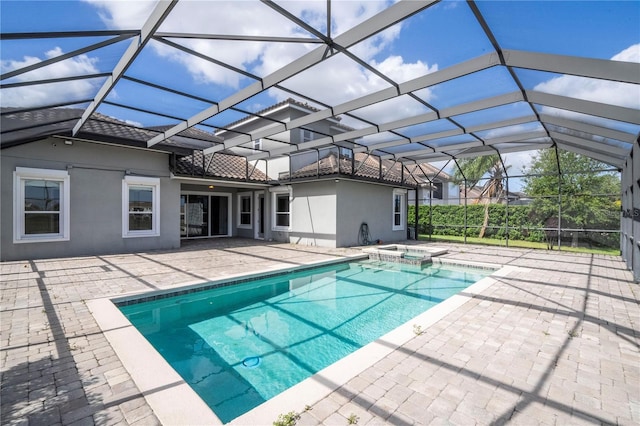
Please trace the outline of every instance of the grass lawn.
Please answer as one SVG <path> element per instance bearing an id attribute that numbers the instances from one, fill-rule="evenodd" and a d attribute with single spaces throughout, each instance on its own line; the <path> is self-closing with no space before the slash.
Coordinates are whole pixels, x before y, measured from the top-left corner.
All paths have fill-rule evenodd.
<path id="1" fill-rule="evenodd" d="M 593 248 L 561 246 L 560 251 L 597 254 L 616 255 L 620 255 L 620 250 L 612 248 Z M 430 240 L 429 235 L 423 234 L 419 234 L 419 240 L 426 241 L 436 241 L 449 242 L 464 243 L 464 237 L 459 236 L 432 235 Z M 472 237 L 467 237 L 466 243 L 470 244 L 491 245 L 506 247 L 506 240 Z M 520 240 L 509 240 L 509 247 L 541 249 L 547 250 L 547 246 L 546 243 L 524 241 Z M 553 250 L 557 250 L 556 246 Z"/>

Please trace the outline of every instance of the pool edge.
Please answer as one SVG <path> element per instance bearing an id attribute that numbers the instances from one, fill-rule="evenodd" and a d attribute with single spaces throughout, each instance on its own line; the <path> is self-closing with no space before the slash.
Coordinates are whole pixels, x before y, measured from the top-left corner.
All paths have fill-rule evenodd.
<path id="1" fill-rule="evenodd" d="M 165 425 L 182 424 L 197 424 L 220 425 L 224 424 L 197 394 L 152 346 L 128 320 L 109 298 L 87 300 L 87 306 L 116 354 L 161 423 Z"/>

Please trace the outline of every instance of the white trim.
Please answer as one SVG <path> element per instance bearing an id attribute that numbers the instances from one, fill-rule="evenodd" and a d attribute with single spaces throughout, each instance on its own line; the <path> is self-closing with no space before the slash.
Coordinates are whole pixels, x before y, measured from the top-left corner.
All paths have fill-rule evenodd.
<path id="1" fill-rule="evenodd" d="M 156 237 L 160 235 L 160 178 L 156 178 L 133 176 L 125 176 L 122 182 L 122 238 L 150 237 Z M 131 186 L 139 186 L 151 188 L 152 193 L 152 230 L 133 231 L 129 230 L 129 190 Z"/>
<path id="2" fill-rule="evenodd" d="M 237 195 L 237 228 L 244 229 L 251 229 L 253 224 L 253 215 L 254 205 L 253 196 L 252 192 L 238 192 Z M 242 198 L 249 198 L 249 212 L 243 212 L 242 210 Z M 242 213 L 249 215 L 249 224 L 241 224 Z"/>
<path id="3" fill-rule="evenodd" d="M 209 209 L 211 206 L 211 197 L 227 197 L 227 234 L 221 234 L 211 235 L 211 229 L 212 225 L 209 215 L 208 222 L 208 226 L 207 235 L 191 237 L 179 237 L 182 239 L 199 239 L 210 238 L 231 237 L 232 235 L 233 222 L 232 205 L 232 193 L 224 192 L 191 191 L 181 191 L 179 195 L 199 195 L 208 196 Z"/>
<path id="4" fill-rule="evenodd" d="M 70 178 L 67 170 L 55 170 L 17 167 L 13 174 L 13 243 L 47 242 L 66 241 L 70 240 Z M 24 183 L 27 179 L 56 181 L 61 183 L 60 193 L 59 214 L 59 232 L 56 234 L 25 234 L 24 207 L 25 194 L 24 191 Z"/>
<path id="5" fill-rule="evenodd" d="M 191 183 L 195 183 L 225 187 L 248 189 L 248 187 L 259 189 L 269 188 L 271 185 L 267 183 L 258 183 L 246 182 L 236 183 L 238 182 L 220 180 L 207 178 L 188 177 L 182 176 L 177 176 L 170 172 L 170 179 L 175 180 L 180 182 Z"/>
<path id="6" fill-rule="evenodd" d="M 264 240 L 265 238 L 264 231 L 261 237 L 260 232 L 261 221 L 266 222 L 266 215 L 261 211 L 260 206 L 260 199 L 261 197 L 266 200 L 265 195 L 263 191 L 256 191 L 254 195 L 254 213 L 255 217 L 254 222 L 254 238 L 257 239 Z M 266 229 L 266 223 L 262 223 L 263 229 Z M 263 208 L 266 209 L 266 204 L 267 203 L 263 202 Z"/>
<path id="7" fill-rule="evenodd" d="M 392 201 L 392 231 L 401 231 L 406 229 L 406 205 L 407 191 L 406 189 L 394 188 L 392 194 L 393 192 Z M 400 225 L 395 224 L 396 213 L 395 206 L 396 196 L 400 196 L 400 212 L 398 212 L 400 216 Z"/>
<path id="8" fill-rule="evenodd" d="M 270 228 L 274 231 L 291 231 L 292 219 L 292 203 L 293 199 L 292 194 L 292 188 L 290 185 L 281 186 L 268 189 L 271 193 L 271 221 L 272 227 Z M 277 226 L 277 222 L 276 220 L 277 216 L 276 212 L 277 206 L 277 195 L 288 194 L 289 198 L 289 209 L 288 213 L 289 217 L 289 225 L 285 227 L 286 226 Z"/>

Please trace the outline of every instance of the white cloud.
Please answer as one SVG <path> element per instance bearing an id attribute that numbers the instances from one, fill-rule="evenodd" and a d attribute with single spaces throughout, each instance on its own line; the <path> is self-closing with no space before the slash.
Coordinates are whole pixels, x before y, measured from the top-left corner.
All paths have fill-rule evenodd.
<path id="1" fill-rule="evenodd" d="M 138 0 L 134 1 L 124 0 L 82 0 L 93 5 L 99 9 L 99 15 L 101 19 L 109 28 L 128 29 L 140 29 L 151 13 L 157 1 L 155 0 Z"/>
<path id="2" fill-rule="evenodd" d="M 268 7 L 258 2 L 234 1 L 181 1 L 175 7 L 159 30 L 170 32 L 205 33 L 310 38 L 310 34 Z M 342 55 L 337 56 L 285 82 L 286 87 L 329 103 L 339 103 L 387 87 L 387 83 Z M 205 55 L 261 77 L 271 74 L 320 45 L 317 44 L 244 42 L 215 40 L 193 40 L 179 40 L 179 42 Z M 363 60 L 373 65 L 392 78 L 404 81 L 438 69 L 435 65 L 430 66 L 420 61 L 406 64 L 400 56 L 390 56 L 376 60 L 377 56 L 399 36 L 402 26 L 395 25 L 353 47 L 353 51 Z M 221 85 L 227 88 L 238 89 L 246 79 L 239 74 L 157 42 L 150 44 L 159 56 L 183 65 L 196 83 Z M 332 3 L 331 15 L 332 19 L 331 36 L 336 37 L 388 7 L 389 1 L 345 1 Z M 85 0 L 97 7 L 106 25 L 112 28 L 141 27 L 143 20 L 135 16 L 149 16 L 152 5 L 148 2 L 137 6 L 135 11 L 130 10 L 129 2 L 101 0 Z M 326 33 L 326 1 L 289 1 L 282 4 L 290 13 L 300 17 L 319 31 Z M 290 95 L 269 91 L 277 102 Z"/>
<path id="3" fill-rule="evenodd" d="M 511 153 L 503 155 L 503 160 L 506 166 L 511 166 L 508 171 L 509 176 L 517 176 L 522 175 L 525 170 L 530 166 L 531 161 L 533 156 L 539 151 L 535 150 L 533 151 L 526 151 Z"/>
<path id="4" fill-rule="evenodd" d="M 405 63 L 401 56 L 390 56 L 379 63 L 374 62 L 376 61 L 371 61 L 373 66 L 378 70 L 395 81 L 400 83 L 405 82 L 438 70 L 438 65 L 436 64 L 431 66 L 419 60 L 414 63 Z M 432 95 L 429 95 L 427 101 L 430 100 Z"/>
<path id="5" fill-rule="evenodd" d="M 135 121 L 127 119 L 123 121 L 129 125 L 136 127 L 144 127 L 142 123 Z M 116 117 L 111 117 L 117 119 L 119 119 Z"/>
<path id="6" fill-rule="evenodd" d="M 640 109 L 640 88 L 638 85 L 569 75 L 563 75 L 541 83 L 535 86 L 534 90 L 586 100 L 632 108 Z M 640 62 L 640 44 L 636 44 L 613 56 L 611 60 L 631 62 Z"/>
<path id="7" fill-rule="evenodd" d="M 89 98 L 93 97 L 99 86 L 100 82 L 96 80 L 77 80 L 58 83 L 53 83 L 42 85 L 23 86 L 14 88 L 2 89 L 2 106 L 22 107 L 39 106 Z M 11 79 L 11 82 L 34 81 L 97 73 L 97 66 L 98 58 L 93 57 L 83 54 L 19 75 Z M 3 73 L 39 63 L 47 59 L 58 57 L 64 53 L 59 46 L 46 52 L 43 58 L 31 56 L 25 56 L 20 60 L 4 60 L 0 62 L 0 68 Z"/>
<path id="8" fill-rule="evenodd" d="M 629 62 L 640 63 L 640 44 L 635 44 L 615 55 L 611 58 L 612 60 L 619 61 Z"/>

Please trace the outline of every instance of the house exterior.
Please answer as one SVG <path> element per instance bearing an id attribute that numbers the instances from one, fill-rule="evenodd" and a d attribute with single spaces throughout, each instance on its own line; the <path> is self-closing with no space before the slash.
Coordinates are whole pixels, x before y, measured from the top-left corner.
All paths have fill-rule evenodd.
<path id="1" fill-rule="evenodd" d="M 309 105 L 290 98 L 257 112 L 253 115 L 229 124 L 215 132 L 216 136 L 223 139 L 229 139 L 239 135 L 253 132 L 274 127 L 281 123 L 286 123 L 319 110 Z M 245 156 L 249 153 L 258 153 L 284 147 L 290 144 L 297 144 L 323 137 L 346 132 L 353 129 L 340 124 L 340 118 L 330 117 L 330 118 L 309 124 L 303 128 L 299 128 L 279 133 L 268 138 L 261 138 L 228 150 L 230 152 Z M 273 180 L 277 180 L 280 174 L 289 172 L 289 159 L 284 157 L 255 162 L 256 167 Z"/>
<path id="2" fill-rule="evenodd" d="M 249 235 L 243 226 L 239 206 L 246 192 L 267 194 L 269 186 L 265 175 L 257 170 L 247 176 L 247 163 L 244 158 L 226 154 L 202 156 L 202 150 L 222 141 L 209 133 L 192 128 L 151 149 L 146 149 L 146 141 L 157 134 L 158 130 L 142 129 L 95 113 L 74 138 L 70 137 L 70 129 L 83 112 L 69 107 L 35 111 L 2 110 L 2 128 L 7 131 L 2 140 L 0 172 L 2 192 L 0 232 L 1 260 L 14 260 L 144 251 L 179 247 L 183 238 Z"/>
<path id="3" fill-rule="evenodd" d="M 390 161 L 380 161 L 377 157 L 361 153 L 353 154 L 350 150 L 333 147 L 257 162 L 254 166 L 266 174 L 273 185 L 269 190 L 268 238 L 277 241 L 331 247 L 355 246 L 359 244 L 359 231 L 363 223 L 367 224 L 371 239 L 388 242 L 405 240 L 407 235 L 406 217 L 408 196 L 416 182 L 405 169 L 407 180 L 402 179 L 402 167 Z M 216 136 L 227 138 L 288 122 L 317 111 L 314 107 L 290 99 L 256 113 L 255 115 L 224 126 L 224 130 L 216 132 Z M 353 130 L 334 117 L 309 124 L 306 128 L 282 133 L 237 147 L 239 154 L 248 149 L 258 152 L 279 148 L 287 144 L 296 144 Z"/>
<path id="4" fill-rule="evenodd" d="M 410 192 L 409 197 L 409 203 L 415 205 L 417 196 L 418 205 L 456 205 L 461 203 L 459 195 L 459 185 L 453 182 L 453 177 L 441 170 L 425 162 L 424 164 L 416 165 L 409 167 L 409 171 L 416 178 L 417 184 L 417 191 Z"/>
<path id="5" fill-rule="evenodd" d="M 372 241 L 392 242 L 407 239 L 406 218 L 408 195 L 418 182 L 399 164 L 378 161 L 377 157 L 336 148 L 315 151 L 268 162 L 263 169 L 232 150 L 206 154 L 202 151 L 220 143 L 232 130 L 215 134 L 192 127 L 149 149 L 145 143 L 164 128 L 139 128 L 97 113 L 87 120 L 79 133 L 71 138 L 71 129 L 83 112 L 70 108 L 52 108 L 44 110 L 21 110 L 4 108 L 1 115 L 3 132 L 0 171 L 2 194 L 0 233 L 0 257 L 2 261 L 133 252 L 178 248 L 183 240 L 234 236 L 333 247 L 358 245 L 362 223 L 367 223 Z M 305 105 L 287 102 L 246 121 L 225 127 L 242 132 L 242 126 L 268 126 L 273 119 L 284 120 L 311 111 Z M 305 141 L 306 137 L 346 131 L 336 118 L 315 124 L 311 134 L 293 130 L 280 141 L 264 140 L 250 149 L 269 149 L 269 144 Z M 332 160 L 337 166 L 324 168 Z"/>

